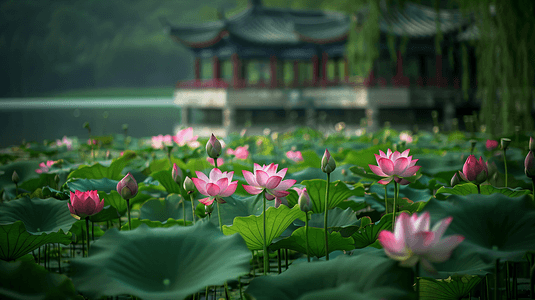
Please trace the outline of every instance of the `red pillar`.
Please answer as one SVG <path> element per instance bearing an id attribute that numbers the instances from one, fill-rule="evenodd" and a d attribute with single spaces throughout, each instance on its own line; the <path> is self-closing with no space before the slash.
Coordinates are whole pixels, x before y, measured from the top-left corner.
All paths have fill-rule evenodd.
<path id="1" fill-rule="evenodd" d="M 220 65 L 219 60 L 217 56 L 214 56 L 213 59 L 213 78 L 212 82 L 214 83 L 214 86 L 217 86 L 218 81 L 219 83 L 220 75 Z"/>
<path id="2" fill-rule="evenodd" d="M 315 55 L 312 57 L 313 73 L 313 77 L 312 75 L 313 80 L 312 81 L 312 85 L 314 86 L 316 85 L 318 81 L 319 65 L 319 60 L 317 55 Z"/>
<path id="3" fill-rule="evenodd" d="M 271 88 L 276 88 L 277 86 L 277 59 L 273 54 L 270 58 L 270 67 L 271 79 L 270 77 L 271 82 L 270 84 Z"/>
<path id="4" fill-rule="evenodd" d="M 233 67 L 233 86 L 235 89 L 239 88 L 240 78 L 240 61 L 238 56 L 237 53 L 233 53 L 231 58 Z"/>
<path id="5" fill-rule="evenodd" d="M 298 60 L 294 60 L 293 65 L 293 86 L 296 87 L 299 85 L 299 62 Z"/>
<path id="6" fill-rule="evenodd" d="M 321 82 L 323 87 L 325 87 L 327 82 L 327 70 L 328 54 L 325 52 L 323 52 L 322 54 L 322 58 L 321 77 Z"/>

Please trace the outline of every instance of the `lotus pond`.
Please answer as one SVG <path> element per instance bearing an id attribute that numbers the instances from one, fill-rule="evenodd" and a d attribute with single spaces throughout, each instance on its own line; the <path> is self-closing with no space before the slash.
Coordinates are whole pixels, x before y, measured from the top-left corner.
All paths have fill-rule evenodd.
<path id="1" fill-rule="evenodd" d="M 0 298 L 5 299 L 330 299 L 519 299 L 533 297 L 533 283 L 535 248 L 535 208 L 533 196 L 535 165 L 532 151 L 535 143 L 527 133 L 493 138 L 484 133 L 448 132 L 399 132 L 387 127 L 373 134 L 348 132 L 340 125 L 335 133 L 325 134 L 309 128 L 299 128 L 289 133 L 273 133 L 266 129 L 263 135 L 233 134 L 223 139 L 197 138 L 189 127 L 174 136 L 162 135 L 138 139 L 124 133 L 111 136 L 89 136 L 89 140 L 66 137 L 42 143 L 29 142 L 0 151 Z"/>

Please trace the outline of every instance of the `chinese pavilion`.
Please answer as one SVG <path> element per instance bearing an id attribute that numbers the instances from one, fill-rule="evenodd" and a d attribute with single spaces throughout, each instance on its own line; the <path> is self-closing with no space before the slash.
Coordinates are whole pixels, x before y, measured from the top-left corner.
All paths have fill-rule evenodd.
<path id="1" fill-rule="evenodd" d="M 352 24 L 349 16 L 336 12 L 274 8 L 264 6 L 260 0 L 251 0 L 247 9 L 231 17 L 198 25 L 186 26 L 168 26 L 170 36 L 177 42 L 190 49 L 195 57 L 194 80 L 177 83 L 174 99 L 182 108 L 181 124 L 215 126 L 207 129 L 223 135 L 245 125 L 289 125 L 300 124 L 315 125 L 318 119 L 357 124 L 366 117 L 368 127 L 373 130 L 382 121 L 380 117 L 384 113 L 392 123 L 418 124 L 424 110 L 439 109 L 446 123 L 455 116 L 455 104 L 460 102 L 461 52 L 458 45 L 461 41 L 474 38 L 470 30 L 471 20 L 456 10 L 442 10 L 437 14 L 433 8 L 408 3 L 403 7 L 384 11 L 379 24 L 381 32 L 379 58 L 366 78 L 350 80 L 346 44 Z M 397 50 L 397 64 L 391 61 L 387 35 L 408 37 L 404 56 Z M 435 38 L 438 23 L 441 29 L 443 54 L 453 49 L 449 56 L 436 55 Z M 470 80 L 475 80 L 475 65 L 470 67 Z M 474 56 L 473 49 L 469 49 L 469 55 Z M 194 112 L 203 111 L 199 121 L 199 114 Z M 468 59 L 472 64 L 476 59 Z"/>

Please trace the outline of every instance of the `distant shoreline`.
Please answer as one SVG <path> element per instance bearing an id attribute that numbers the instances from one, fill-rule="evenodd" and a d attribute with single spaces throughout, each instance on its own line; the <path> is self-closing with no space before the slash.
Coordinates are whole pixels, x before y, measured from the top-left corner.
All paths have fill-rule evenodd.
<path id="1" fill-rule="evenodd" d="M 172 99 L 175 87 L 147 87 L 139 88 L 117 87 L 114 88 L 79 89 L 53 92 L 40 93 L 31 95 L 27 95 L 19 97 L 10 97 L 0 98 L 0 102 L 4 99 L 14 100 L 15 99 L 27 100 L 29 98 L 88 98 L 89 101 L 93 98 L 123 98 L 121 97 L 130 98 L 159 98 L 168 97 Z"/>

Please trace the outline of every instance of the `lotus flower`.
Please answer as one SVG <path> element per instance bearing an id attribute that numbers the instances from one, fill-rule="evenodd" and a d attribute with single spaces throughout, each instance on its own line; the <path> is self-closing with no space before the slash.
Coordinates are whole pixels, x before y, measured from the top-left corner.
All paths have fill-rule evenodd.
<path id="1" fill-rule="evenodd" d="M 172 173 L 172 177 L 175 182 L 180 185 L 181 185 L 183 176 L 183 173 L 181 169 L 175 163 L 173 164 Z"/>
<path id="2" fill-rule="evenodd" d="M 68 150 L 72 150 L 73 144 L 73 143 L 72 139 L 67 138 L 67 136 L 64 136 L 62 139 L 62 140 L 57 139 L 56 142 L 56 146 L 60 147 L 62 146 L 66 146 Z"/>
<path id="3" fill-rule="evenodd" d="M 69 209 L 72 216 L 79 220 L 84 219 L 90 216 L 94 215 L 98 213 L 103 209 L 104 203 L 104 199 L 100 200 L 96 190 L 84 192 L 77 190 L 74 192 L 76 193 L 70 192 L 70 200 L 68 204 Z"/>
<path id="4" fill-rule="evenodd" d="M 131 173 L 129 172 L 117 185 L 116 189 L 123 199 L 127 200 L 135 197 L 138 191 L 138 185 L 135 179 Z"/>
<path id="5" fill-rule="evenodd" d="M 233 176 L 234 172 L 222 172 L 217 168 L 213 168 L 210 172 L 208 178 L 203 172 L 196 171 L 197 178 L 192 178 L 193 183 L 199 192 L 204 195 L 209 197 L 199 200 L 202 203 L 208 206 L 212 204 L 215 198 L 219 203 L 226 203 L 221 197 L 227 197 L 233 194 L 236 190 L 238 181 L 232 181 Z"/>
<path id="6" fill-rule="evenodd" d="M 291 160 L 295 162 L 299 162 L 304 160 L 301 152 L 299 151 L 289 151 L 287 152 L 286 153 L 286 157 Z"/>
<path id="7" fill-rule="evenodd" d="M 196 140 L 198 139 L 198 135 L 193 136 L 193 129 L 192 127 L 188 127 L 188 128 L 181 130 L 174 136 L 172 138 L 174 142 L 181 146 L 187 145 L 192 148 L 196 148 L 200 146 L 200 143 Z"/>
<path id="8" fill-rule="evenodd" d="M 525 159 L 524 164 L 525 168 L 525 172 L 526 176 L 532 179 L 535 179 L 535 159 L 534 155 L 532 151 L 529 151 Z"/>
<path id="9" fill-rule="evenodd" d="M 387 185 L 393 178 L 398 184 L 405 185 L 411 182 L 403 178 L 414 176 L 421 167 L 422 166 L 415 166 L 418 159 L 413 160 L 412 156 L 408 156 L 410 149 L 406 150 L 400 154 L 398 151 L 392 152 L 389 148 L 386 154 L 379 149 L 380 155 L 375 154 L 376 159 L 378 166 L 370 165 L 369 166 L 373 173 L 377 175 L 385 178 L 379 181 L 380 184 Z"/>
<path id="10" fill-rule="evenodd" d="M 488 151 L 491 151 L 497 148 L 499 145 L 498 141 L 494 140 L 487 140 L 486 143 L 486 147 Z"/>
<path id="11" fill-rule="evenodd" d="M 411 216 L 404 212 L 402 212 L 397 219 L 394 232 L 382 230 L 379 234 L 378 239 L 385 250 L 386 255 L 395 260 L 401 261 L 400 265 L 407 267 L 415 266 L 417 262 L 421 262 L 421 264 L 425 270 L 431 273 L 435 273 L 436 271 L 431 263 L 438 263 L 443 262 L 449 259 L 453 250 L 465 239 L 460 235 L 454 235 L 441 239 L 452 220 L 452 217 L 446 218 L 435 224 L 430 232 L 430 216 L 428 212 L 423 213 L 419 218 L 415 213 Z"/>
<path id="12" fill-rule="evenodd" d="M 219 157 L 221 153 L 222 147 L 222 146 L 219 140 L 212 134 L 209 140 L 206 145 L 206 150 L 207 154 L 209 157 L 214 159 Z"/>
<path id="13" fill-rule="evenodd" d="M 244 189 L 249 193 L 253 195 L 259 194 L 263 191 L 266 190 L 265 196 L 267 200 L 272 200 L 276 198 L 286 197 L 289 193 L 287 190 L 296 183 L 296 180 L 290 179 L 286 180 L 282 180 L 286 174 L 288 168 L 285 168 L 277 172 L 278 164 L 271 163 L 270 165 L 265 165 L 261 166 L 255 163 L 254 166 L 254 173 L 244 170 L 242 171 L 245 179 L 249 185 L 243 185 Z"/>
<path id="14" fill-rule="evenodd" d="M 405 132 L 402 132 L 399 136 L 400 141 L 404 141 L 408 144 L 413 142 L 413 137 L 409 134 Z"/>
<path id="15" fill-rule="evenodd" d="M 476 159 L 474 155 L 470 155 L 463 166 L 463 169 L 460 175 L 463 180 L 471 182 L 478 185 L 482 183 L 487 179 L 488 175 L 488 171 L 487 164 L 483 161 L 481 156 L 479 160 Z"/>
<path id="16" fill-rule="evenodd" d="M 336 163 L 334 159 L 330 154 L 328 150 L 326 149 L 322 158 L 321 163 L 321 170 L 325 173 L 329 174 L 335 170 L 336 168 Z"/>
<path id="17" fill-rule="evenodd" d="M 307 212 L 312 210 L 312 206 L 310 198 L 306 189 L 307 188 L 303 188 L 299 194 L 298 203 L 300 208 L 303 212 Z"/>
<path id="18" fill-rule="evenodd" d="M 247 159 L 250 153 L 249 154 L 248 148 L 249 146 L 247 145 L 245 146 L 239 146 L 234 150 L 230 148 L 227 149 L 226 153 L 229 155 L 233 155 L 238 159 Z"/>
<path id="19" fill-rule="evenodd" d="M 39 165 L 40 169 L 36 169 L 35 172 L 39 174 L 44 173 L 50 172 L 49 171 L 51 166 L 57 162 L 50 160 L 49 160 L 45 162 L 41 162 Z"/>
<path id="20" fill-rule="evenodd" d="M 153 136 L 151 139 L 151 144 L 152 148 L 157 149 L 163 149 L 165 145 L 166 146 L 172 146 L 173 144 L 173 138 L 169 135 L 162 136 L 161 134 L 157 136 Z"/>

